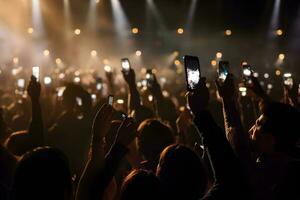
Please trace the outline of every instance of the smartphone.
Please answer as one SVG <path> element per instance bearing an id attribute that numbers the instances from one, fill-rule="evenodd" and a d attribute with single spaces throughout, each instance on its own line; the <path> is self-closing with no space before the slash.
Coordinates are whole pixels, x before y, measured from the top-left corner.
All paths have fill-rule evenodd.
<path id="1" fill-rule="evenodd" d="M 127 74 L 128 74 L 131 68 L 130 63 L 128 58 L 122 58 L 121 61 L 122 71 L 126 73 Z"/>
<path id="2" fill-rule="evenodd" d="M 243 74 L 243 78 L 244 82 L 248 85 L 252 83 L 251 77 L 253 74 L 253 70 L 252 70 L 250 65 L 246 64 L 247 65 L 242 65 Z"/>
<path id="3" fill-rule="evenodd" d="M 152 69 L 148 69 L 146 72 L 146 76 L 147 86 L 150 87 L 153 85 L 154 79 L 153 72 L 152 74 Z"/>
<path id="4" fill-rule="evenodd" d="M 25 79 L 18 79 L 17 82 L 17 86 L 22 89 L 26 88 L 25 87 Z"/>
<path id="5" fill-rule="evenodd" d="M 80 97 L 76 97 L 76 101 L 78 106 L 82 106 L 82 99 Z"/>
<path id="6" fill-rule="evenodd" d="M 221 61 L 219 62 L 218 73 L 218 77 L 221 82 L 224 82 L 225 81 L 227 76 L 229 73 L 229 62 L 227 61 Z"/>
<path id="7" fill-rule="evenodd" d="M 284 84 L 290 88 L 294 87 L 293 86 L 293 82 L 292 75 L 291 73 L 284 73 L 283 76 L 284 80 Z"/>
<path id="8" fill-rule="evenodd" d="M 33 67 L 32 68 L 32 74 L 37 80 L 38 81 L 39 81 L 40 75 L 40 67 L 39 66 L 35 66 Z"/>
<path id="9" fill-rule="evenodd" d="M 63 93 L 66 88 L 67 87 L 61 87 L 57 88 L 57 95 L 58 97 L 62 97 Z"/>
<path id="10" fill-rule="evenodd" d="M 192 91 L 196 89 L 198 86 L 200 82 L 201 74 L 200 70 L 200 66 L 198 57 L 185 55 L 184 58 L 185 71 L 186 75 L 187 89 L 188 91 Z"/>
<path id="11" fill-rule="evenodd" d="M 113 95 L 109 95 L 108 98 L 108 104 L 112 106 L 113 106 L 114 95 L 113 97 Z"/>

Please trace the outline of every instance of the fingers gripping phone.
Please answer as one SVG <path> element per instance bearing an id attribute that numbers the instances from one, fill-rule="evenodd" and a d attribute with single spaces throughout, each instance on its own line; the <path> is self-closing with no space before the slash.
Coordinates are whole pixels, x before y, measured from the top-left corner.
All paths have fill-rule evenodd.
<path id="1" fill-rule="evenodd" d="M 185 55 L 184 58 L 185 71 L 186 75 L 187 89 L 188 91 L 192 91 L 196 89 L 198 86 L 200 82 L 201 74 L 200 70 L 200 66 L 198 57 Z"/>
<path id="2" fill-rule="evenodd" d="M 128 58 L 122 58 L 121 61 L 122 71 L 126 73 L 127 74 L 128 74 L 131 68 L 131 66 Z"/>
<path id="3" fill-rule="evenodd" d="M 221 61 L 219 62 L 218 73 L 218 77 L 221 82 L 224 82 L 225 81 L 227 76 L 229 73 L 229 62 L 227 61 Z"/>

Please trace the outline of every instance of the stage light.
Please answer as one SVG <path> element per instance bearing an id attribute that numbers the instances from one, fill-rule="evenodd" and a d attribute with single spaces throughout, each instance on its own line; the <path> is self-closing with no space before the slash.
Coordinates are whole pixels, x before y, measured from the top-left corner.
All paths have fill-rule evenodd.
<path id="1" fill-rule="evenodd" d="M 78 70 L 74 72 L 75 77 L 76 76 L 80 76 L 80 71 Z"/>
<path id="2" fill-rule="evenodd" d="M 132 33 L 134 34 L 138 34 L 139 33 L 139 29 L 137 28 L 132 28 Z"/>
<path id="3" fill-rule="evenodd" d="M 254 71 L 253 76 L 257 78 L 258 76 L 259 78 L 259 75 L 256 71 L 255 73 Z"/>
<path id="4" fill-rule="evenodd" d="M 138 49 L 135 53 L 137 57 L 138 55 L 138 57 L 142 55 L 142 52 L 139 50 Z"/>
<path id="5" fill-rule="evenodd" d="M 95 1 L 97 4 L 100 3 L 100 0 L 95 0 Z"/>
<path id="6" fill-rule="evenodd" d="M 267 87 L 269 90 L 273 88 L 273 85 L 271 84 L 267 84 Z"/>
<path id="7" fill-rule="evenodd" d="M 43 55 L 45 56 L 49 56 L 50 52 L 47 48 L 46 50 L 43 51 Z"/>
<path id="8" fill-rule="evenodd" d="M 64 79 L 65 78 L 65 74 L 64 73 L 60 73 L 59 75 L 59 79 Z"/>
<path id="9" fill-rule="evenodd" d="M 264 78 L 268 79 L 269 78 L 269 74 L 267 73 L 265 73 L 264 76 Z"/>
<path id="10" fill-rule="evenodd" d="M 177 31 L 178 34 L 183 34 L 184 33 L 184 29 L 182 28 L 178 28 Z"/>
<path id="11" fill-rule="evenodd" d="M 75 77 L 74 80 L 75 83 L 79 83 L 80 81 L 80 77 Z"/>
<path id="12" fill-rule="evenodd" d="M 151 102 L 153 101 L 153 96 L 151 95 L 148 96 L 148 101 Z"/>
<path id="13" fill-rule="evenodd" d="M 90 53 L 90 54 L 92 57 L 96 57 L 97 55 L 97 51 L 96 50 L 92 50 Z"/>
<path id="14" fill-rule="evenodd" d="M 52 80 L 51 77 L 47 76 L 45 77 L 44 78 L 44 84 L 47 85 L 51 84 Z"/>
<path id="15" fill-rule="evenodd" d="M 248 65 L 248 64 L 245 60 L 244 62 L 243 60 L 242 65 Z"/>
<path id="16" fill-rule="evenodd" d="M 212 66 L 216 66 L 217 65 L 217 61 L 215 60 L 211 60 L 211 64 Z"/>
<path id="17" fill-rule="evenodd" d="M 180 61 L 179 60 L 175 60 L 174 63 L 177 67 L 178 66 L 180 65 Z"/>
<path id="18" fill-rule="evenodd" d="M 62 60 L 60 58 L 56 58 L 55 62 L 57 63 L 55 64 L 59 64 L 58 65 L 62 63 Z"/>
<path id="19" fill-rule="evenodd" d="M 278 57 L 280 60 L 284 60 L 285 58 L 285 54 L 282 53 L 278 55 Z"/>
<path id="20" fill-rule="evenodd" d="M 277 69 L 275 72 L 276 76 L 280 76 L 281 75 L 281 71 Z"/>
<path id="21" fill-rule="evenodd" d="M 16 64 L 20 63 L 19 62 L 19 58 L 18 57 L 14 57 L 13 59 L 13 63 Z"/>
<path id="22" fill-rule="evenodd" d="M 225 30 L 225 35 L 227 36 L 231 36 L 232 35 L 232 31 L 230 29 L 226 29 L 228 30 Z"/>
<path id="23" fill-rule="evenodd" d="M 30 26 L 27 30 L 28 35 L 29 34 L 32 34 L 34 31 L 35 30 L 31 27 Z"/>
<path id="24" fill-rule="evenodd" d="M 217 58 L 220 59 L 222 58 L 222 53 L 221 52 L 217 52 L 216 55 Z"/>
<path id="25" fill-rule="evenodd" d="M 110 73 L 112 70 L 110 66 L 109 65 L 105 65 L 104 68 L 104 70 L 108 73 Z"/>
<path id="26" fill-rule="evenodd" d="M 80 35 L 81 34 L 81 30 L 79 29 L 75 29 L 74 32 L 75 35 Z"/>
<path id="27" fill-rule="evenodd" d="M 283 31 L 281 29 L 277 29 L 276 32 L 277 37 L 278 36 L 282 36 L 283 35 Z"/>

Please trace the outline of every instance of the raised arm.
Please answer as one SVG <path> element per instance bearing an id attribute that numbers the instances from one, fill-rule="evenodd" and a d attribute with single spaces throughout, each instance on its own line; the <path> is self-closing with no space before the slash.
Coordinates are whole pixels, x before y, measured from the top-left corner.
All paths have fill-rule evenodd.
<path id="1" fill-rule="evenodd" d="M 42 115 L 40 100 L 41 86 L 34 76 L 32 76 L 29 85 L 27 89 L 28 95 L 30 96 L 32 108 L 32 119 L 29 128 L 29 132 L 31 136 L 30 138 L 33 145 L 36 146 L 43 146 L 45 141 L 44 140 L 44 131 Z"/>
<path id="2" fill-rule="evenodd" d="M 137 89 L 136 84 L 135 73 L 133 69 L 130 69 L 129 73 L 122 72 L 123 76 L 125 80 L 128 85 L 129 89 L 128 99 L 129 105 L 128 103 L 129 108 L 128 110 L 130 114 L 132 110 L 137 110 L 141 104 L 140 95 Z"/>
<path id="3" fill-rule="evenodd" d="M 128 150 L 126 146 L 134 140 L 136 127 L 131 118 L 126 119 L 119 128 L 116 140 L 108 154 L 104 157 L 103 143 L 101 142 L 104 136 L 109 128 L 112 115 L 112 106 L 104 105 L 98 114 L 95 120 L 94 127 L 99 127 L 94 129 L 92 142 L 91 149 L 91 157 L 81 178 L 78 189 L 76 197 L 77 200 L 80 199 L 95 200 L 102 199 L 105 191 L 112 179 L 122 159 L 126 154 Z M 95 131 L 98 129 L 99 132 Z"/>
<path id="4" fill-rule="evenodd" d="M 201 79 L 199 88 L 195 91 L 188 94 L 188 101 L 192 111 L 195 116 L 194 122 L 197 127 L 202 134 L 204 144 L 210 160 L 214 174 L 215 178 L 215 186 L 213 190 L 207 195 L 206 199 L 212 199 L 220 197 L 225 198 L 224 195 L 230 197 L 238 196 L 238 191 L 244 190 L 243 183 L 241 176 L 241 170 L 239 166 L 239 163 L 230 145 L 226 139 L 225 135 L 215 122 L 213 118 L 207 109 L 209 98 L 209 92 L 205 84 L 205 80 Z"/>
<path id="5" fill-rule="evenodd" d="M 226 79 L 224 83 L 220 83 L 216 81 L 217 88 L 220 95 L 222 99 L 223 109 L 223 113 L 225 126 L 226 136 L 231 146 L 234 150 L 236 154 L 241 160 L 246 161 L 246 166 L 251 160 L 251 156 L 249 144 L 248 136 L 244 130 L 241 119 L 241 115 L 238 106 L 238 98 L 235 87 L 233 76 L 232 74 L 229 74 Z"/>

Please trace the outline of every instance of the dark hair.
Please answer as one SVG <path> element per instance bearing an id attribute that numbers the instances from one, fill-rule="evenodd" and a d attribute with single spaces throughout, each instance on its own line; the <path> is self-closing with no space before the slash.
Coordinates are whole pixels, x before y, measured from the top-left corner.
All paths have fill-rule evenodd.
<path id="1" fill-rule="evenodd" d="M 274 136 L 275 140 L 275 149 L 281 151 L 288 151 L 294 148 L 300 137 L 299 128 L 300 119 L 300 115 L 299 111 L 295 108 L 289 105 L 281 103 L 271 103 L 266 105 L 263 109 L 263 113 L 266 118 L 266 120 L 262 127 L 265 132 L 270 132 Z"/>
<path id="2" fill-rule="evenodd" d="M 162 152 L 164 148 L 174 143 L 174 137 L 172 132 L 170 128 L 164 124 L 157 120 L 153 119 L 147 119 L 141 123 L 138 129 L 138 147 L 140 152 L 144 155 L 147 160 L 151 160 L 152 161 L 154 160 L 158 162 L 160 153 Z"/>
<path id="3" fill-rule="evenodd" d="M 160 179 L 163 186 L 167 193 L 168 199 L 177 199 L 196 200 L 201 198 L 204 194 L 206 190 L 207 182 L 207 178 L 205 174 L 205 170 L 203 165 L 200 159 L 194 151 L 183 145 L 175 144 L 168 147 L 162 152 L 157 170 L 157 175 Z"/>
<path id="4" fill-rule="evenodd" d="M 11 200 L 26 199 L 71 199 L 72 195 L 71 177 L 68 163 L 67 159 L 63 153 L 57 149 L 48 147 L 41 148 L 37 148 L 25 154 L 21 159 L 18 164 L 15 172 L 14 179 L 11 196 Z"/>
<path id="5" fill-rule="evenodd" d="M 148 171 L 144 170 L 134 170 L 124 179 L 121 190 L 121 194 L 120 199 L 123 200 L 141 199 L 146 200 L 152 200 L 163 199 L 162 194 L 161 185 L 159 179 L 152 173 Z"/>

